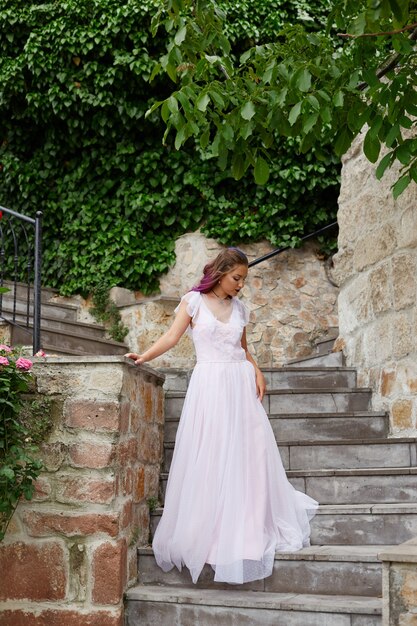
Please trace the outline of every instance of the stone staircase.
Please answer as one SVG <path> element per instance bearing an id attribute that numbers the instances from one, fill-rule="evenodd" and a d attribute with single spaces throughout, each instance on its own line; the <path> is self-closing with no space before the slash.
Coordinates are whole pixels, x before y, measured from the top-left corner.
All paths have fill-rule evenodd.
<path id="1" fill-rule="evenodd" d="M 381 626 L 382 575 L 378 555 L 388 546 L 401 543 L 417 535 L 417 486 L 416 439 L 389 439 L 388 415 L 370 410 L 371 390 L 356 388 L 356 370 L 344 367 L 341 352 L 330 353 L 334 338 L 318 343 L 316 355 L 293 362 L 287 367 L 265 370 L 269 390 L 264 400 L 289 479 L 296 488 L 304 491 L 320 502 L 319 510 L 312 522 L 311 546 L 295 553 L 276 553 L 273 576 L 237 587 L 213 582 L 213 570 L 206 565 L 197 585 L 193 585 L 187 570 L 164 573 L 156 564 L 150 546 L 138 548 L 139 581 L 126 595 L 126 626 L 257 626 Z M 161 476 L 161 502 L 163 497 L 188 376 L 183 370 L 167 370 L 167 379 L 164 464 Z M 152 512 L 151 531 L 155 530 L 162 513 L 162 507 Z"/>
<path id="2" fill-rule="evenodd" d="M 57 355 L 87 356 L 94 355 L 122 355 L 127 351 L 127 347 L 122 343 L 106 338 L 104 325 L 85 323 L 78 320 L 79 305 L 54 301 L 57 292 L 43 287 L 41 295 L 42 310 L 41 321 L 41 346 L 45 352 Z M 29 318 L 29 329 L 23 328 L 26 324 L 27 298 L 27 286 L 19 283 L 16 290 L 16 324 L 11 325 L 12 330 L 11 343 L 15 345 L 30 345 L 32 341 L 32 331 L 33 319 L 31 314 Z M 13 297 L 11 292 L 3 295 L 2 306 L 2 317 L 8 321 L 13 319 Z M 30 296 L 31 312 L 33 294 L 31 290 Z M 5 282 L 5 286 L 13 289 L 12 285 Z"/>

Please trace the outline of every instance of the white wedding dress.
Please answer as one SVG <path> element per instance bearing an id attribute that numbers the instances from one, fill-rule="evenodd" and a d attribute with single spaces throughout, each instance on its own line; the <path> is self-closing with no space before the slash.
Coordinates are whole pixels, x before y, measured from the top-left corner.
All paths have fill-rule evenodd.
<path id="1" fill-rule="evenodd" d="M 239 299 L 233 298 L 228 311 L 229 319 L 221 320 L 221 305 L 213 312 L 213 300 L 197 292 L 189 292 L 182 299 L 193 322 L 190 329 L 196 352 L 197 362 L 191 377 L 180 420 L 166 493 L 164 511 L 153 541 L 153 549 L 157 563 L 166 572 L 175 565 L 180 570 L 185 564 L 195 583 L 205 563 L 209 563 L 215 571 L 214 580 L 237 584 L 263 578 L 272 574 L 275 551 L 296 551 L 309 544 L 310 522 L 319 504 L 308 496 L 294 489 L 287 479 L 268 417 L 256 394 L 254 367 L 246 358 L 241 342 L 242 331 L 248 320 L 248 311 Z"/>

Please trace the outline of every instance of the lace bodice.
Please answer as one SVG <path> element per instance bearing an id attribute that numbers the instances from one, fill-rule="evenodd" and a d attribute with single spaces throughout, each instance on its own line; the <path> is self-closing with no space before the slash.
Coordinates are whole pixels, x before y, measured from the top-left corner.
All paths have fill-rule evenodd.
<path id="1" fill-rule="evenodd" d="M 249 312 L 246 306 L 237 298 L 232 298 L 228 309 L 223 310 L 221 304 L 214 308 L 213 303 L 208 297 L 198 292 L 187 292 L 180 301 L 186 303 L 186 309 L 192 320 L 187 332 L 191 335 L 195 347 L 197 362 L 217 362 L 240 361 L 246 360 L 246 356 L 241 344 L 241 339 L 244 326 L 249 322 Z M 220 317 L 227 321 L 221 321 Z"/>

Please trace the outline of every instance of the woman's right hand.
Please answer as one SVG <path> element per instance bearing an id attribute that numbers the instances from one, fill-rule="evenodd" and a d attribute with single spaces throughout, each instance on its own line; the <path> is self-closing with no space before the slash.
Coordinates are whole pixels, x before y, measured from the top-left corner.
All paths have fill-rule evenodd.
<path id="1" fill-rule="evenodd" d="M 145 360 L 143 356 L 136 353 L 126 353 L 124 356 L 127 358 L 132 359 L 136 365 L 144 364 Z"/>

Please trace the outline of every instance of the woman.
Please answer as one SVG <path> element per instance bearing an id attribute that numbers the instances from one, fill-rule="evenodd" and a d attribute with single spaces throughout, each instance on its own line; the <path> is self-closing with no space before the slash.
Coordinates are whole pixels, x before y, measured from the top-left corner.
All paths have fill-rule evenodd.
<path id="1" fill-rule="evenodd" d="M 248 261 L 243 252 L 235 248 L 228 248 L 206 265 L 201 281 L 182 298 L 172 326 L 154 345 L 141 355 L 130 353 L 126 355 L 139 365 L 164 353 L 176 344 L 186 330 L 191 334 L 196 352 L 197 362 L 190 380 L 179 424 L 165 499 L 164 513 L 155 534 L 153 548 L 158 565 L 165 571 L 186 565 L 195 583 L 205 563 L 209 563 L 215 571 L 214 580 L 236 584 L 264 578 L 272 573 L 275 551 L 295 551 L 309 544 L 309 522 L 317 507 L 317 502 L 308 496 L 295 490 L 287 479 L 269 420 L 262 405 L 266 386 L 264 376 L 248 350 L 245 327 L 249 317 L 248 308 L 236 297 L 244 285 L 248 270 Z"/>

